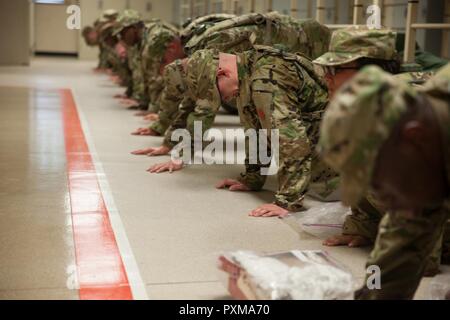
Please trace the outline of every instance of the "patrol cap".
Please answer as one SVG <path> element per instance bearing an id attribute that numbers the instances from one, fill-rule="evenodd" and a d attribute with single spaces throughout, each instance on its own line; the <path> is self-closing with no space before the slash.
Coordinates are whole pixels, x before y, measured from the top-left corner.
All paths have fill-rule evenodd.
<path id="1" fill-rule="evenodd" d="M 395 48 L 396 33 L 389 29 L 384 28 L 380 29 L 370 29 L 366 26 L 360 26 L 358 25 L 336 30 L 332 35 L 329 51 L 315 60 L 314 63 L 325 66 L 333 66 L 346 64 L 361 58 L 370 58 L 386 60 L 394 60 L 397 56 L 397 52 Z"/>
<path id="2" fill-rule="evenodd" d="M 115 36 L 119 34 L 122 30 L 130 26 L 143 22 L 142 18 L 138 11 L 130 9 L 126 9 L 122 14 L 120 14 L 117 20 L 117 24 L 114 30 L 112 35 Z"/>
<path id="3" fill-rule="evenodd" d="M 113 22 L 108 22 L 101 27 L 99 31 L 99 37 L 102 39 L 106 38 L 108 35 L 112 35 L 113 32 L 117 26 L 117 23 Z"/>
<path id="4" fill-rule="evenodd" d="M 116 20 L 118 18 L 119 14 L 119 12 L 117 10 L 113 9 L 108 9 L 104 11 L 102 15 L 104 18 L 110 21 L 112 20 Z"/>

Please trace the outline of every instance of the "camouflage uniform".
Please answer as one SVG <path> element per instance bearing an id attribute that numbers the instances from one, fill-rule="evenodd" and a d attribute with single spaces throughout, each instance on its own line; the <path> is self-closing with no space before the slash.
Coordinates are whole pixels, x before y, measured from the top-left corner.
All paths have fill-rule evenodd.
<path id="1" fill-rule="evenodd" d="M 127 47 L 128 68 L 131 70 L 131 74 L 132 92 L 131 98 L 137 100 L 139 103 L 139 108 L 143 109 L 147 108 L 148 103 L 148 99 L 146 95 L 145 85 L 142 66 L 142 61 L 140 52 L 139 47 L 136 46 L 132 47 Z"/>
<path id="2" fill-rule="evenodd" d="M 185 95 L 186 89 L 185 72 L 182 60 L 178 59 L 165 67 L 163 77 L 164 87 L 159 104 L 159 120 L 152 123 L 150 128 L 163 136 L 164 134 L 176 117 L 178 112 L 179 106 Z M 184 102 L 188 104 L 188 101 Z"/>
<path id="3" fill-rule="evenodd" d="M 279 187 L 274 203 L 291 211 L 298 211 L 303 207 L 302 203 L 304 195 L 310 186 L 316 185 L 315 190 L 320 196 L 325 197 L 337 188 L 337 180 L 335 172 L 325 165 L 319 159 L 315 151 L 315 146 L 318 141 L 319 124 L 328 101 L 327 87 L 317 74 L 311 61 L 303 56 L 284 53 L 273 48 L 256 46 L 254 50 L 237 55 L 240 59 L 238 66 L 240 83 L 239 94 L 237 101 L 241 122 L 246 129 L 279 129 L 279 160 L 278 179 Z M 238 179 L 253 190 L 259 190 L 263 187 L 266 176 L 261 175 L 261 164 L 249 164 L 247 155 L 246 172 Z"/>
<path id="4" fill-rule="evenodd" d="M 206 47 L 208 49 L 217 49 L 222 52 L 235 53 L 251 49 L 253 45 L 269 43 L 276 46 L 281 45 L 288 52 L 300 52 L 316 58 L 327 50 L 331 33 L 329 29 L 313 20 L 298 20 L 276 13 L 271 13 L 266 15 L 252 14 L 225 20 L 212 26 L 200 35 L 198 31 L 185 48 L 190 52 Z M 172 120 L 181 115 L 174 114 L 181 102 L 184 106 L 193 101 L 189 100 L 182 102 L 182 93 L 178 99 L 162 100 L 161 105 L 162 110 L 159 121 L 153 123 L 150 128 L 162 134 L 167 130 L 167 126 Z M 186 85 L 179 86 L 180 76 L 171 71 L 170 74 L 175 82 L 171 84 L 171 79 L 166 79 L 166 92 L 176 87 L 181 88 Z M 174 128 L 169 128 L 164 143 L 170 146 L 170 138 Z M 216 110 L 212 110 L 210 117 L 214 118 Z M 271 35 L 267 34 L 269 22 Z M 166 108 L 171 111 L 163 110 Z"/>
<path id="5" fill-rule="evenodd" d="M 111 65 L 108 60 L 108 56 L 107 49 L 104 44 L 100 40 L 98 44 L 99 48 L 99 55 L 98 57 L 99 61 L 98 68 L 101 69 L 107 69 L 111 68 Z"/>
<path id="6" fill-rule="evenodd" d="M 103 26 L 106 24 L 113 22 L 117 19 L 119 14 L 116 10 L 112 9 L 108 9 L 103 12 L 100 18 L 96 20 L 95 24 L 94 24 L 96 28 L 98 33 L 100 33 Z M 99 63 L 98 68 L 103 69 L 108 69 L 112 67 L 108 50 L 107 46 L 101 41 L 99 41 Z"/>
<path id="7" fill-rule="evenodd" d="M 378 29 L 371 30 L 364 26 L 353 26 L 347 28 L 336 30 L 333 34 L 330 43 L 329 51 L 315 60 L 314 63 L 325 66 L 331 67 L 349 63 L 365 57 L 383 60 L 393 60 L 398 56 L 395 47 L 395 43 L 396 33 L 389 29 Z"/>
<path id="8" fill-rule="evenodd" d="M 373 171 L 380 148 L 389 137 L 392 130 L 404 115 L 412 101 L 416 101 L 420 104 L 423 99 L 427 100 L 435 113 L 440 125 L 448 175 L 450 167 L 450 137 L 448 129 L 450 125 L 450 66 L 445 67 L 422 88 L 416 89 L 384 72 L 377 67 L 371 66 L 365 68 L 339 91 L 327 109 L 322 125 L 319 151 L 326 161 L 341 174 L 343 203 L 354 205 L 369 191 Z M 381 290 L 371 290 L 364 288 L 356 293 L 356 299 L 412 299 L 431 257 L 437 248 L 441 250 L 444 259 L 448 261 L 450 254 L 449 232 L 444 233 L 445 228 L 449 231 L 450 203 L 450 199 L 446 199 L 437 207 L 431 207 L 412 217 L 388 211 L 381 220 L 374 248 L 371 253 L 366 266 L 377 265 L 381 270 Z M 450 174 L 447 178 L 450 183 Z"/>
<path id="9" fill-rule="evenodd" d="M 114 71 L 116 75 L 118 75 L 121 81 L 120 85 L 126 87 L 127 89 L 126 95 L 131 98 L 132 92 L 131 94 L 132 86 L 132 79 L 131 81 L 132 72 L 130 68 L 129 67 L 128 58 L 126 57 L 123 59 L 119 58 L 117 64 L 117 66 L 112 70 Z M 117 56 L 116 52 L 115 53 Z"/>
<path id="10" fill-rule="evenodd" d="M 148 109 L 152 112 L 158 112 L 159 108 L 159 103 L 160 97 L 164 88 L 163 73 L 164 66 L 173 61 L 164 61 L 164 56 L 169 44 L 179 39 L 179 34 L 177 29 L 171 25 L 158 20 L 153 20 L 152 22 L 146 24 L 141 46 L 142 50 L 142 66 L 149 106 Z M 179 56 L 175 58 L 180 58 Z"/>
<path id="11" fill-rule="evenodd" d="M 122 60 L 119 56 L 114 47 L 112 47 L 106 43 L 106 39 L 113 34 L 114 29 L 116 25 L 113 21 L 104 25 L 101 29 L 99 35 L 99 41 L 103 46 L 106 53 L 107 61 L 111 66 L 113 72 L 118 75 L 121 79 L 123 84 L 127 85 L 130 80 L 130 72 L 128 68 L 127 62 Z"/>
<path id="12" fill-rule="evenodd" d="M 173 41 L 179 38 L 178 31 L 175 27 L 158 19 L 151 19 L 145 23 L 142 33 L 142 40 L 131 48 L 127 48 L 129 66 L 132 71 L 133 85 L 133 98 L 139 101 L 140 108 L 149 109 L 154 112 L 158 110 L 156 108 L 163 88 L 162 73 L 164 65 L 168 62 L 163 59 L 168 45 Z M 120 33 L 124 28 L 143 22 L 138 12 L 131 10 L 126 10 L 119 19 L 120 25 L 115 31 L 116 34 Z"/>
<path id="13" fill-rule="evenodd" d="M 242 52 L 251 49 L 253 44 L 260 45 L 272 45 L 276 44 L 282 47 L 285 51 L 292 52 L 298 52 L 313 59 L 327 51 L 331 34 L 330 29 L 314 20 L 298 20 L 286 15 L 282 15 L 276 12 L 272 12 L 267 14 L 259 14 L 255 13 L 244 15 L 226 20 L 218 23 L 201 33 L 197 32 L 185 46 L 185 52 L 191 53 L 201 49 L 210 49 L 214 48 L 224 52 Z"/>
<path id="14" fill-rule="evenodd" d="M 319 160 L 313 148 L 317 141 L 319 124 L 322 114 L 327 103 L 327 91 L 326 86 L 314 71 L 314 67 L 310 60 L 302 56 L 291 54 L 269 47 L 255 46 L 254 50 L 238 53 L 239 87 L 239 95 L 237 102 L 240 117 L 245 129 L 279 129 L 280 148 L 278 177 L 279 181 L 279 190 L 276 195 L 276 204 L 294 212 L 302 207 L 303 196 L 314 181 L 321 186 L 322 195 L 325 196 L 336 188 L 335 180 L 336 174 Z M 186 128 L 193 134 L 195 121 L 201 121 L 204 129 L 210 128 L 214 120 L 215 112 L 220 106 L 221 100 L 216 82 L 219 54 L 218 50 L 199 50 L 192 55 L 187 64 L 187 98 L 192 102 L 187 104 L 183 103 L 179 113 L 187 115 L 175 120 L 173 126 L 177 128 Z M 250 164 L 247 156 L 246 173 L 239 179 L 253 190 L 260 190 L 265 182 L 265 176 L 260 174 L 261 164 Z"/>
<path id="15" fill-rule="evenodd" d="M 395 75 L 395 78 L 401 81 L 403 81 L 413 86 L 420 86 L 433 77 L 435 73 L 434 71 L 415 71 L 411 72 L 405 72 L 398 74 Z"/>
<path id="16" fill-rule="evenodd" d="M 385 60 L 393 60 L 397 58 L 397 53 L 395 48 L 396 34 L 389 29 L 371 30 L 366 27 L 360 26 L 356 26 L 338 30 L 334 33 L 330 45 L 330 51 L 317 59 L 313 62 L 326 67 L 336 67 L 359 59 L 363 57 Z M 384 206 L 370 191 L 363 200 L 362 198 L 359 203 L 352 208 L 352 214 L 347 216 L 343 228 L 343 235 L 357 235 L 368 239 L 373 243 L 377 236 L 379 223 L 383 216 L 386 210 Z M 414 86 L 418 86 L 422 84 L 434 74 L 433 72 L 414 72 L 406 72 L 395 75 L 395 79 L 409 84 Z M 439 264 L 437 257 L 440 255 L 436 252 L 434 262 L 430 262 L 429 271 L 437 269 Z"/>
<path id="17" fill-rule="evenodd" d="M 203 32 L 209 28 L 209 27 L 213 26 L 218 22 L 226 20 L 232 18 L 237 17 L 233 14 L 212 14 L 203 16 L 193 20 L 194 21 L 189 21 L 183 25 L 183 29 L 181 30 L 180 35 L 183 45 L 185 45 L 195 34 L 199 34 Z"/>
<path id="18" fill-rule="evenodd" d="M 181 83 L 177 90 L 184 90 L 184 94 L 182 102 L 177 113 L 165 134 L 163 144 L 170 147 L 173 147 L 178 143 L 171 141 L 172 134 L 175 130 L 186 128 L 192 133 L 193 131 L 193 119 L 197 120 L 201 117 L 202 124 L 205 131 L 211 128 L 215 115 L 221 104 L 220 96 L 216 84 L 215 86 L 217 73 L 219 52 L 216 50 L 200 50 L 191 56 L 188 60 L 185 68 L 185 75 L 182 81 L 178 80 L 172 81 Z M 167 71 L 176 78 L 178 69 L 173 63 Z M 200 98 L 208 95 L 208 99 Z M 175 104 L 172 104 L 173 111 Z M 198 114 L 195 117 L 194 113 Z"/>
<path id="19" fill-rule="evenodd" d="M 147 108 L 148 102 L 148 98 L 147 96 L 142 65 L 141 44 L 139 43 L 136 45 L 131 47 L 127 47 L 127 60 L 128 68 L 131 72 L 131 83 L 130 87 L 127 91 L 131 98 L 137 100 L 139 103 L 139 108 L 143 109 Z M 122 30 L 128 27 L 139 24 L 143 21 L 139 13 L 134 10 L 125 10 L 119 17 L 117 26 L 113 32 L 113 35 L 119 35 Z"/>

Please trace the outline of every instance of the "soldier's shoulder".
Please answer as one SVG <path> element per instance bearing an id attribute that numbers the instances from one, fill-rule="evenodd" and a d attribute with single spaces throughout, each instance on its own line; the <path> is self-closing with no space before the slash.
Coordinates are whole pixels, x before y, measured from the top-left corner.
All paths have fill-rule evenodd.
<path id="1" fill-rule="evenodd" d="M 426 72 L 422 71 L 418 71 L 414 72 L 405 72 L 398 74 L 394 75 L 395 80 L 403 81 L 409 84 L 414 85 L 422 85 L 427 81 L 433 77 L 434 73 L 435 72 L 429 71 Z"/>

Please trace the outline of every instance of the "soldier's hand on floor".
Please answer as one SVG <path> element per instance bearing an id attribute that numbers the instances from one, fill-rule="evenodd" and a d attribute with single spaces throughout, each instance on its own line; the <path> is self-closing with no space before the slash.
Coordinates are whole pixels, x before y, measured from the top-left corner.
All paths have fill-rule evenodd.
<path id="1" fill-rule="evenodd" d="M 130 134 L 133 134 L 131 135 L 149 136 L 160 136 L 160 134 L 152 129 L 150 128 L 139 128 Z"/>
<path id="2" fill-rule="evenodd" d="M 165 155 L 169 153 L 171 149 L 165 146 L 161 146 L 161 147 L 142 149 L 141 149 L 131 152 L 131 154 L 136 155 L 146 155 L 150 156 Z"/>
<path id="3" fill-rule="evenodd" d="M 161 173 L 166 172 L 173 173 L 174 171 L 178 171 L 182 169 L 183 167 L 183 161 L 181 160 L 171 160 L 167 162 L 154 165 L 147 170 L 148 172 L 153 173 Z"/>
<path id="4" fill-rule="evenodd" d="M 216 184 L 216 188 L 219 189 L 229 188 L 228 189 L 228 190 L 233 191 L 251 191 L 251 189 L 247 186 L 239 181 L 232 179 L 225 179 Z"/>
<path id="5" fill-rule="evenodd" d="M 104 73 L 105 71 L 105 69 L 100 68 L 96 67 L 98 68 L 94 68 L 93 71 L 95 73 Z"/>
<path id="6" fill-rule="evenodd" d="M 256 217 L 283 217 L 288 215 L 289 211 L 285 209 L 274 204 L 265 204 L 255 209 L 251 212 L 250 211 L 249 216 Z"/>
<path id="7" fill-rule="evenodd" d="M 147 114 L 144 118 L 144 120 L 151 121 L 155 121 L 159 120 L 159 115 L 155 113 L 151 113 Z"/>
<path id="8" fill-rule="evenodd" d="M 126 99 L 122 99 L 121 98 L 120 103 L 126 107 L 135 107 L 139 105 L 139 102 L 137 100 L 125 98 Z"/>
<path id="9" fill-rule="evenodd" d="M 170 153 L 171 149 L 171 148 L 168 147 L 163 145 L 164 146 L 162 146 L 155 148 L 150 148 L 148 153 L 146 154 L 149 156 L 157 156 L 166 155 Z"/>
<path id="10" fill-rule="evenodd" d="M 148 148 L 146 149 L 139 149 L 131 152 L 131 154 L 136 155 L 147 155 L 155 148 Z"/>
<path id="11" fill-rule="evenodd" d="M 110 80 L 116 84 L 120 84 L 121 80 L 119 76 L 115 75 L 111 75 L 110 78 Z"/>
<path id="12" fill-rule="evenodd" d="M 334 236 L 327 239 L 323 242 L 323 245 L 328 246 L 343 246 L 345 245 L 351 247 L 358 247 L 367 246 L 371 244 L 370 240 L 364 237 L 355 235 L 337 235 L 339 236 Z"/>
<path id="13" fill-rule="evenodd" d="M 140 111 L 136 113 L 135 112 L 134 116 L 141 117 L 143 117 L 149 114 L 149 112 L 147 111 Z"/>
<path id="14" fill-rule="evenodd" d="M 126 94 L 117 94 L 113 96 L 115 99 L 126 99 L 128 98 Z"/>

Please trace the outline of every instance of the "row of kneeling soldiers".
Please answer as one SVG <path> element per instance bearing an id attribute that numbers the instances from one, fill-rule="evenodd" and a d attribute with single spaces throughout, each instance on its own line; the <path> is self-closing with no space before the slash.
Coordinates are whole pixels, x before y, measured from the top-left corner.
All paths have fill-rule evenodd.
<path id="1" fill-rule="evenodd" d="M 273 203 L 261 205 L 249 214 L 254 217 L 284 216 L 303 209 L 304 194 L 311 192 L 325 201 L 339 188 L 342 202 L 352 208 L 352 214 L 346 218 L 342 235 L 328 239 L 323 244 L 330 246 L 347 245 L 351 247 L 374 245 L 367 264 L 380 266 L 382 286 L 380 290 L 361 289 L 354 294 L 357 299 L 409 299 L 413 297 L 422 277 L 437 275 L 441 263 L 450 263 L 450 195 L 450 68 L 445 60 L 420 50 L 416 54 L 416 63 L 400 64 L 402 36 L 386 28 L 371 30 L 364 26 L 355 26 L 332 31 L 315 20 L 299 20 L 277 13 L 240 15 L 216 14 L 198 18 L 179 28 L 158 19 L 144 21 L 138 12 L 130 10 L 119 13 L 108 9 L 93 25 L 82 30 L 86 43 L 100 46 L 99 70 L 108 70 L 114 81 L 128 89 L 119 97 L 125 106 L 141 110 L 139 114 L 150 122 L 148 127 L 138 129 L 132 134 L 164 137 L 161 147 L 138 150 L 133 154 L 154 156 L 169 154 L 176 144 L 171 138 L 175 129 L 186 129 L 194 136 L 194 122 L 199 120 L 204 130 L 211 128 L 220 107 L 239 115 L 241 123 L 246 129 L 277 129 L 279 142 L 278 187 Z M 266 177 L 260 172 L 268 166 L 246 160 L 245 171 L 238 179 L 224 179 L 216 186 L 234 191 L 257 191 L 263 188 Z M 149 168 L 152 173 L 182 170 L 186 164 L 174 159 Z"/>

